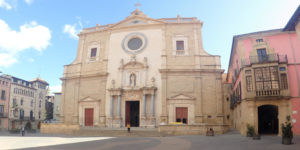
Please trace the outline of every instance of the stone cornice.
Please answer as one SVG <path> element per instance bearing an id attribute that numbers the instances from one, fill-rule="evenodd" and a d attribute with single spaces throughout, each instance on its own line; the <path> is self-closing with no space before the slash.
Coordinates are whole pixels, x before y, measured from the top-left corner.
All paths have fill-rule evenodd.
<path id="1" fill-rule="evenodd" d="M 204 73 L 202 72 L 211 73 L 223 73 L 224 71 L 224 69 L 159 69 L 159 72 L 162 73 Z"/>
<path id="2" fill-rule="evenodd" d="M 81 75 L 76 75 L 67 77 L 63 77 L 59 79 L 61 80 L 66 80 L 75 79 L 82 78 L 97 77 L 104 77 L 108 76 L 109 73 L 95 73 L 97 74 L 93 74 Z"/>

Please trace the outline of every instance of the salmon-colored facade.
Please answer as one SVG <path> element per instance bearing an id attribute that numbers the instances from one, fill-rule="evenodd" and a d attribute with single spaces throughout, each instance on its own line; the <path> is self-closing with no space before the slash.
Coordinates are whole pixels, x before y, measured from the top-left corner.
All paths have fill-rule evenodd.
<path id="1" fill-rule="evenodd" d="M 281 124 L 286 121 L 286 116 L 290 115 L 292 118 L 292 122 L 294 134 L 300 134 L 300 23 L 298 22 L 300 14 L 300 10 L 299 7 L 285 28 L 252 33 L 234 36 L 233 41 L 227 77 L 227 82 L 233 83 L 232 84 L 231 108 L 233 112 L 233 126 L 239 130 L 241 134 L 246 135 L 247 128 L 247 124 L 254 126 L 257 133 L 264 134 L 281 134 Z"/>

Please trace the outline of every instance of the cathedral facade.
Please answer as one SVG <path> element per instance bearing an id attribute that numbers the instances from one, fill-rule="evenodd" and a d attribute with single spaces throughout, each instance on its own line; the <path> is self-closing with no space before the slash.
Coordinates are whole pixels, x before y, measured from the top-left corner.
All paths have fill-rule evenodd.
<path id="1" fill-rule="evenodd" d="M 195 18 L 183 18 L 178 15 L 176 18 L 151 19 L 137 8 L 125 19 L 115 24 L 101 25 L 84 29 L 79 35 L 77 54 L 76 58 L 70 65 L 65 65 L 62 79 L 62 95 L 60 121 L 65 125 L 75 125 L 81 127 L 89 126 L 115 128 L 125 127 L 129 123 L 132 127 L 153 128 L 161 128 L 161 130 L 174 130 L 178 127 L 194 127 L 205 131 L 207 127 L 215 128 L 222 133 L 226 130 L 226 118 L 224 112 L 225 106 L 222 82 L 223 71 L 220 64 L 220 56 L 208 54 L 203 47 L 201 30 L 203 23 Z"/>

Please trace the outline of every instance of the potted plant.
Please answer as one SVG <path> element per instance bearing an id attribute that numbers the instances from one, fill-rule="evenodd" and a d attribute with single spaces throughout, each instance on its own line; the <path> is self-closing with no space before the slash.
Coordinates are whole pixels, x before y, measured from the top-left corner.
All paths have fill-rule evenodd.
<path id="1" fill-rule="evenodd" d="M 282 136 L 282 144 L 287 145 L 288 145 L 292 144 L 293 134 L 292 129 L 292 125 L 290 121 L 291 117 L 290 119 L 290 116 L 287 116 L 286 118 L 286 122 L 281 124 Z"/>
<path id="2" fill-rule="evenodd" d="M 247 124 L 247 137 L 253 137 L 255 133 L 254 128 L 254 126 L 252 126 L 249 124 Z"/>

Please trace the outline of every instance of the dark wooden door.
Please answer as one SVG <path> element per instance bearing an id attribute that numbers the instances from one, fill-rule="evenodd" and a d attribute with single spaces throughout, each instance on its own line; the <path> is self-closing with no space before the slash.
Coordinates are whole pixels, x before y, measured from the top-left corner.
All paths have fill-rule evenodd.
<path id="1" fill-rule="evenodd" d="M 126 121 L 125 124 L 126 122 L 125 126 L 127 126 L 127 124 L 130 124 L 130 102 L 127 101 L 126 104 L 126 114 L 125 119 Z"/>
<path id="2" fill-rule="evenodd" d="M 176 110 L 176 122 L 181 122 L 185 124 L 189 123 L 188 122 L 188 108 L 186 107 L 177 107 Z"/>
<path id="3" fill-rule="evenodd" d="M 127 124 L 130 124 L 132 128 L 133 127 L 139 127 L 139 112 L 140 114 L 139 107 L 139 101 L 130 101 L 126 102 L 126 116 L 125 121 L 126 119 L 125 124 L 126 122 L 125 126 L 127 126 Z"/>
<path id="4" fill-rule="evenodd" d="M 93 126 L 93 108 L 86 108 L 85 111 L 85 126 Z"/>

